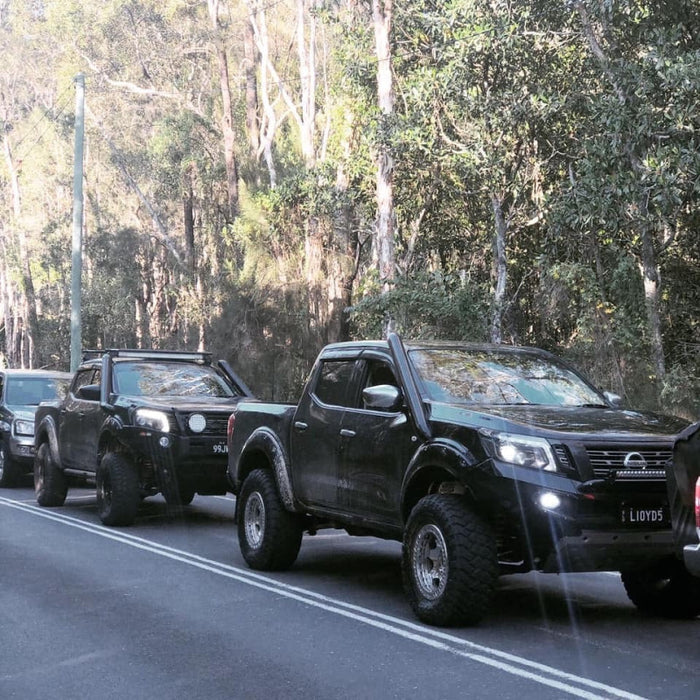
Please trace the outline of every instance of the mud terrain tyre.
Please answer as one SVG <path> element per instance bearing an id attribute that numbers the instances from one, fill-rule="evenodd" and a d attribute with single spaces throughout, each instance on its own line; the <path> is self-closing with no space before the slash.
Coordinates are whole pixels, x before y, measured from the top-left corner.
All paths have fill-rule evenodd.
<path id="1" fill-rule="evenodd" d="M 300 517 L 287 511 L 281 502 L 273 474 L 267 469 L 256 469 L 246 477 L 238 497 L 238 539 L 242 555 L 249 566 L 254 569 L 268 571 L 278 571 L 288 569 L 296 560 L 301 544 L 303 531 Z"/>
<path id="2" fill-rule="evenodd" d="M 42 507 L 58 507 L 64 504 L 67 494 L 67 483 L 63 473 L 54 462 L 48 442 L 42 442 L 37 451 L 34 464 L 34 483 L 36 500 Z"/>
<path id="3" fill-rule="evenodd" d="M 125 455 L 114 452 L 107 452 L 102 459 L 96 471 L 96 487 L 98 514 L 103 524 L 110 526 L 128 526 L 134 522 L 140 503 L 140 493 L 137 471 Z"/>
<path id="4" fill-rule="evenodd" d="M 690 619 L 700 615 L 700 579 L 691 575 L 680 560 L 674 557 L 670 557 L 644 569 L 620 572 L 627 595 L 637 608 L 643 612 L 663 617 L 677 619 Z"/>
<path id="5" fill-rule="evenodd" d="M 489 525 L 469 507 L 461 496 L 445 495 L 430 495 L 421 499 L 411 512 L 404 535 L 402 555 L 402 574 L 405 591 L 414 613 L 425 623 L 440 626 L 453 626 L 475 624 L 486 614 L 492 601 L 498 576 L 498 566 L 495 540 Z"/>
<path id="6" fill-rule="evenodd" d="M 0 440 L 0 487 L 7 487 L 16 485 L 19 475 L 17 465 L 11 456 L 10 451 L 4 440 Z"/>

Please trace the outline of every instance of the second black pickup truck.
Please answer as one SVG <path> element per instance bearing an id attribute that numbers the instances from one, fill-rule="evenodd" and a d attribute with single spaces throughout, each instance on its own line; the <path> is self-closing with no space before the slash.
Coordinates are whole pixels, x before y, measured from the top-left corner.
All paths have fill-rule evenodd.
<path id="1" fill-rule="evenodd" d="M 73 378 L 65 399 L 41 404 L 36 412 L 34 479 L 37 501 L 42 507 L 63 505 L 69 484 L 95 484 L 100 518 L 106 525 L 128 525 L 134 521 L 141 499 L 161 492 L 169 504 L 175 506 L 188 504 L 196 494 L 222 494 L 228 492 L 226 426 L 233 406 L 243 396 L 250 396 L 249 390 L 226 362 L 212 363 L 210 353 L 116 349 L 105 351 L 88 351 Z"/>
<path id="2" fill-rule="evenodd" d="M 500 573 L 619 570 L 629 598 L 642 610 L 675 617 L 692 617 L 700 614 L 700 580 L 688 574 L 674 546 L 665 473 L 676 435 L 688 424 L 680 419 L 625 410 L 599 391 L 571 367 L 550 354 L 536 349 L 454 343 L 404 343 L 394 334 L 386 341 L 333 344 L 322 350 L 297 406 L 243 400 L 234 407 L 229 423 L 229 476 L 237 497 L 238 537 L 243 557 L 252 568 L 270 570 L 289 568 L 299 553 L 303 533 L 329 527 L 342 528 L 352 535 L 370 535 L 402 541 L 402 568 L 405 590 L 415 614 L 426 623 L 441 625 L 471 624 L 487 614 Z"/>

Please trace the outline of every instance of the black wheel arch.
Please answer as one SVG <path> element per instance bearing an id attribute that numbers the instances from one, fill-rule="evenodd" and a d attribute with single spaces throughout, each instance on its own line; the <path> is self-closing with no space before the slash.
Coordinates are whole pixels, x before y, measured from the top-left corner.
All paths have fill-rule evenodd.
<path id="1" fill-rule="evenodd" d="M 476 502 L 476 494 L 469 475 L 476 470 L 477 466 L 468 450 L 456 442 L 449 440 L 436 440 L 423 445 L 413 458 L 403 479 L 401 504 L 403 521 L 407 521 L 411 511 L 422 497 L 435 493 L 448 493 L 464 495 L 470 502 Z"/>
<path id="2" fill-rule="evenodd" d="M 36 430 L 34 442 L 35 446 L 35 452 L 38 453 L 38 450 L 42 443 L 48 443 L 52 459 L 58 468 L 62 469 L 60 454 L 58 447 L 58 428 L 55 420 L 52 415 L 45 415 Z"/>
<path id="3" fill-rule="evenodd" d="M 234 493 L 239 494 L 243 483 L 249 474 L 256 469 L 269 469 L 273 474 L 281 500 L 287 510 L 294 512 L 300 511 L 293 492 L 290 474 L 288 454 L 278 435 L 269 428 L 260 428 L 251 435 L 246 442 L 236 463 L 235 470 L 229 470 L 229 478 L 234 488 Z"/>

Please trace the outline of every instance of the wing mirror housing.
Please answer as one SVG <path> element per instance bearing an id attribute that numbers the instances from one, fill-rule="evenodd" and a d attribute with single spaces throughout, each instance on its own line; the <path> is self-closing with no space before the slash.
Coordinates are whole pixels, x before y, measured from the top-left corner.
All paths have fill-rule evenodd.
<path id="1" fill-rule="evenodd" d="M 399 410 L 403 402 L 403 395 L 399 388 L 395 386 L 386 384 L 381 384 L 365 388 L 362 393 L 365 407 L 372 410 L 379 410 L 392 412 Z"/>
<path id="2" fill-rule="evenodd" d="M 615 393 L 606 390 L 603 394 L 605 398 L 608 402 L 613 408 L 618 408 L 622 407 L 623 400 L 621 396 Z"/>
<path id="3" fill-rule="evenodd" d="M 76 397 L 83 400 L 92 401 L 100 401 L 101 396 L 100 385 L 96 384 L 91 384 L 79 387 L 76 393 Z"/>

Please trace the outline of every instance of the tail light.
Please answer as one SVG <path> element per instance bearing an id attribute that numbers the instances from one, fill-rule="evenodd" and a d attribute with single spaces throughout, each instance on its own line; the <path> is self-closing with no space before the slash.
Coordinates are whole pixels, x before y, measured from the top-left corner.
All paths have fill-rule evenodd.
<path id="1" fill-rule="evenodd" d="M 696 527 L 698 531 L 698 535 L 700 539 L 700 477 L 696 480 L 695 493 L 695 515 Z"/>
<path id="2" fill-rule="evenodd" d="M 230 440 L 232 436 L 234 430 L 235 422 L 235 414 L 231 414 L 228 419 L 227 428 L 227 439 Z"/>

